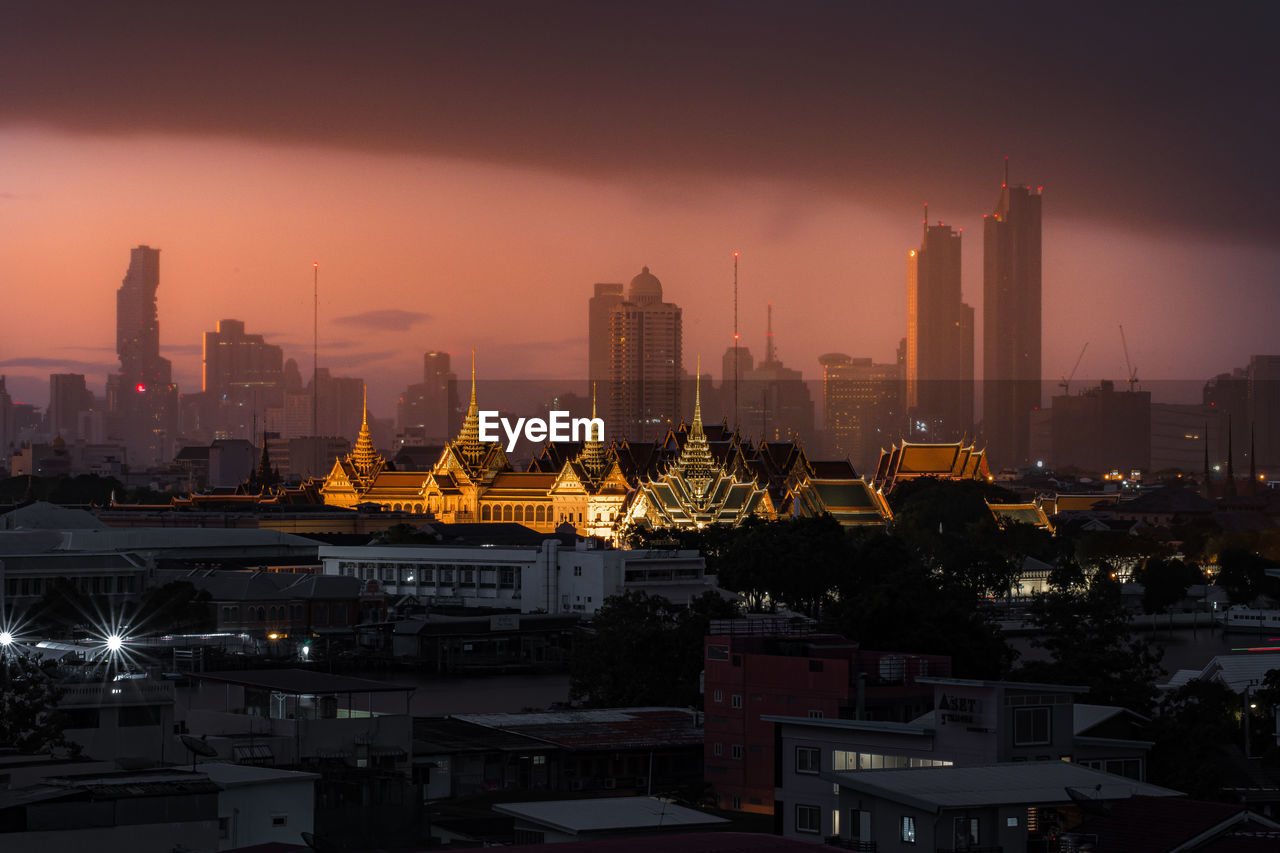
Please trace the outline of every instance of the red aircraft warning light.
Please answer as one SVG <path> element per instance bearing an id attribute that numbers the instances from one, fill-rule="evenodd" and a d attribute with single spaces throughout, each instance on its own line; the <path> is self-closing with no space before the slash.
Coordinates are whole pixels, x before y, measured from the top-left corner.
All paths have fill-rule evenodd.
<path id="1" fill-rule="evenodd" d="M 137 393 L 145 393 L 147 389 L 144 383 L 138 383 L 135 388 Z"/>

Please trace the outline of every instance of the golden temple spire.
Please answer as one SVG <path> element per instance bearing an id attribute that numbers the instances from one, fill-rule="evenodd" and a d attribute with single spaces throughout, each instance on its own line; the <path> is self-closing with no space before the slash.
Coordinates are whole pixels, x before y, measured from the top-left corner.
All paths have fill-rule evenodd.
<path id="1" fill-rule="evenodd" d="M 479 416 L 476 389 L 476 357 L 474 347 L 472 351 L 471 384 L 470 401 L 465 419 L 457 441 L 465 461 L 470 465 L 478 465 L 483 452 L 483 448 L 479 436 Z"/>
<path id="2" fill-rule="evenodd" d="M 695 389 L 695 408 L 689 434 L 675 467 L 679 470 L 698 496 L 702 496 L 710 483 L 714 462 L 703 427 L 700 405 L 700 355 L 697 361 L 697 373 Z"/>
<path id="3" fill-rule="evenodd" d="M 356 443 L 348 458 L 359 476 L 368 478 L 385 461 L 377 452 L 372 441 L 368 423 L 367 392 L 367 385 L 364 386 L 363 415 L 362 423 Z"/>
<path id="4" fill-rule="evenodd" d="M 594 476 L 600 476 L 605 466 L 605 458 L 602 437 L 596 430 L 589 427 L 587 439 L 584 445 L 580 458 L 586 470 Z M 591 418 L 593 422 L 597 417 L 596 383 L 592 382 L 592 411 Z"/>

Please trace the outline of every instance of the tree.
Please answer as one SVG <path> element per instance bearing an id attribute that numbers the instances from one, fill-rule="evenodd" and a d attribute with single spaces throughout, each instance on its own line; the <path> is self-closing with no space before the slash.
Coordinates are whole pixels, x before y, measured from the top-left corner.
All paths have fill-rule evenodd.
<path id="1" fill-rule="evenodd" d="M 1272 563 L 1257 553 L 1238 547 L 1234 547 L 1223 550 L 1219 556 L 1219 566 L 1216 583 L 1224 588 L 1232 604 L 1250 604 L 1263 593 L 1274 592 L 1274 585 L 1266 575 L 1266 569 L 1272 567 Z"/>
<path id="2" fill-rule="evenodd" d="M 1143 714 L 1150 714 L 1157 692 L 1154 683 L 1161 673 L 1159 666 L 1161 653 L 1152 651 L 1145 643 L 1133 639 L 1130 628 L 1130 614 L 1122 602 L 1119 584 L 1105 575 L 1095 577 L 1088 586 L 1056 590 L 1034 596 L 1030 614 L 1038 632 L 1030 643 L 1049 652 L 1050 660 L 1027 662 L 1016 675 L 1024 680 L 1087 686 L 1091 702 L 1122 706 Z"/>
<path id="3" fill-rule="evenodd" d="M 622 595 L 608 597 L 577 638 L 570 666 L 570 698 L 592 707 L 669 706 L 700 706 L 699 677 L 702 666 L 703 642 L 711 619 L 740 616 L 735 606 L 711 592 L 694 599 L 686 609 L 660 596 L 650 596 L 642 591 L 629 591 Z"/>
<path id="4" fill-rule="evenodd" d="M 768 521 L 752 518 L 736 529 L 735 534 L 721 549 L 716 571 L 720 587 L 742 593 L 746 597 L 749 609 L 757 611 L 771 608 L 780 602 L 815 617 L 820 614 L 848 561 L 849 553 L 846 535 L 838 523 L 829 514 L 814 518 L 795 517 Z"/>
<path id="5" fill-rule="evenodd" d="M 91 619 L 94 609 L 91 601 L 73 581 L 60 577 L 47 586 L 42 598 L 32 607 L 32 624 L 50 633 L 68 634 L 75 628 Z"/>
<path id="6" fill-rule="evenodd" d="M 1145 612 L 1152 615 L 1167 612 L 1169 608 L 1186 598 L 1188 588 L 1194 583 L 1203 582 L 1203 575 L 1197 567 L 1179 560 L 1168 558 L 1147 561 L 1135 574 L 1135 580 L 1144 586 L 1142 605 Z"/>
<path id="7" fill-rule="evenodd" d="M 130 621 L 135 627 L 155 632 L 170 633 L 212 630 L 215 624 L 210 594 L 203 590 L 197 591 L 192 583 L 185 581 L 174 581 L 160 587 L 154 588 L 145 593 L 138 609 Z"/>
<path id="8" fill-rule="evenodd" d="M 1240 697 L 1220 682 L 1195 679 L 1168 694 L 1160 704 L 1159 713 L 1153 722 L 1154 745 L 1149 756 L 1148 781 L 1182 791 L 1198 799 L 1217 799 L 1222 797 L 1222 787 L 1227 760 L 1223 747 L 1235 743 L 1240 733 L 1235 719 L 1240 709 Z"/>
<path id="9" fill-rule="evenodd" d="M 854 544 L 850 568 L 841 576 L 832 613 L 834 625 L 845 635 L 858 641 L 863 648 L 925 654 L 951 655 L 955 674 L 966 677 L 996 679 L 1006 676 L 1016 656 L 988 610 L 970 589 L 927 568 L 902 538 L 881 531 L 861 536 Z"/>
<path id="10" fill-rule="evenodd" d="M 998 502 L 1015 500 L 1016 496 L 999 487 L 976 481 L 942 481 L 923 477 L 895 489 L 892 498 L 894 512 L 893 531 L 911 545 L 925 566 L 978 596 L 1007 594 L 1015 581 L 1028 548 L 1041 548 L 1035 533 L 1016 524 L 1005 529 L 997 522 L 988 505 L 988 500 Z"/>
<path id="11" fill-rule="evenodd" d="M 25 755 L 49 752 L 57 748 L 65 748 L 78 755 L 80 747 L 67 740 L 63 733 L 66 721 L 65 714 L 57 708 L 63 693 L 49 673 L 32 659 L 9 652 L 0 652 L 0 748 L 12 748 Z"/>
<path id="12" fill-rule="evenodd" d="M 1101 576 L 1112 580 L 1123 581 L 1129 578 L 1146 559 L 1166 556 L 1167 547 L 1149 537 L 1132 535 L 1126 532 L 1114 531 L 1088 531 L 1080 534 L 1075 541 L 1075 559 L 1089 577 Z"/>

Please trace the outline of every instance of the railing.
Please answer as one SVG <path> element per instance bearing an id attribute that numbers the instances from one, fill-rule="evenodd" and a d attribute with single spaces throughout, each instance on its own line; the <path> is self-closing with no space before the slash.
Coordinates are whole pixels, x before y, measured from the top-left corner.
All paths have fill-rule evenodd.
<path id="1" fill-rule="evenodd" d="M 973 846 L 957 848 L 936 848 L 936 853 L 1003 853 L 1003 847 L 998 846 Z"/>
<path id="2" fill-rule="evenodd" d="M 120 681 L 64 685 L 59 707 L 65 708 L 78 707 L 99 707 L 132 704 L 171 704 L 174 699 L 174 687 L 172 682 L 126 679 Z"/>
<path id="3" fill-rule="evenodd" d="M 855 851 L 859 853 L 876 853 L 877 849 L 876 842 L 849 839 L 845 839 L 838 836 L 831 836 L 826 838 L 824 842 L 827 846 L 831 846 L 840 849 Z"/>

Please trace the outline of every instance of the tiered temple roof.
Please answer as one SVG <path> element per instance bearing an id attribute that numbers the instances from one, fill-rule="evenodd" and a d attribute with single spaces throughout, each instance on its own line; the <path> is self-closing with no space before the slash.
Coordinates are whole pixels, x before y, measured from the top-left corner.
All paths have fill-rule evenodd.
<path id="1" fill-rule="evenodd" d="M 980 480 L 987 481 L 991 479 L 984 450 L 977 450 L 973 444 L 966 445 L 962 442 L 940 443 L 912 443 L 904 440 L 887 450 L 882 450 L 872 485 L 883 494 L 889 494 L 898 483 L 922 477 L 956 480 Z"/>

